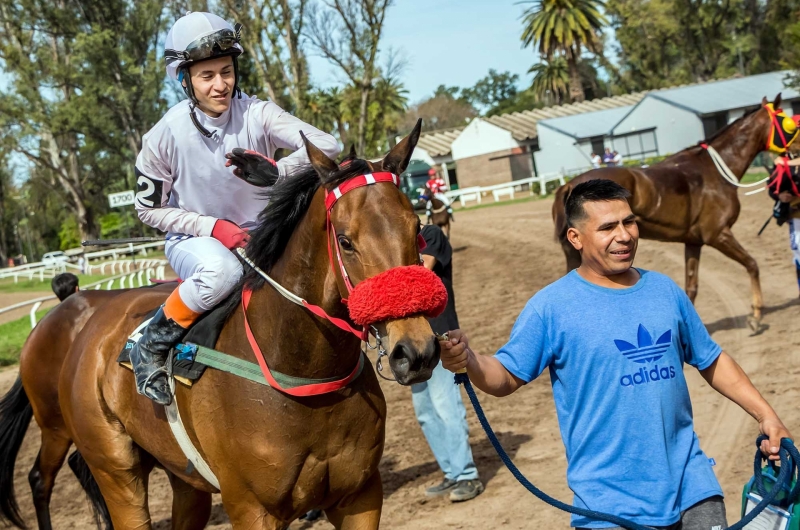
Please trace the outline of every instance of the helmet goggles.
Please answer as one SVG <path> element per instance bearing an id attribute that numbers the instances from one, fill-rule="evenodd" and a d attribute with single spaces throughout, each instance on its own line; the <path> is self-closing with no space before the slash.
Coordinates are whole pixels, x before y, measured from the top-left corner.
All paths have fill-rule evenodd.
<path id="1" fill-rule="evenodd" d="M 238 55 L 242 52 L 236 46 L 240 40 L 242 25 L 238 23 L 234 26 L 234 30 L 224 29 L 199 38 L 189 44 L 184 51 L 169 49 L 165 50 L 164 58 L 168 62 L 178 59 L 185 64 L 197 62 L 216 57 L 234 54 Z"/>

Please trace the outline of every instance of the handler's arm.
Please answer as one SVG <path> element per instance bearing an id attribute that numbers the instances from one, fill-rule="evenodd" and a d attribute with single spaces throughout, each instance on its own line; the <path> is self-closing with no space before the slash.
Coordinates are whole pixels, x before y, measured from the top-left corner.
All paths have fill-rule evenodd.
<path id="1" fill-rule="evenodd" d="M 723 351 L 712 364 L 700 372 L 706 381 L 718 392 L 737 404 L 755 419 L 759 424 L 761 433 L 769 437 L 768 441 L 763 442 L 761 448 L 765 454 L 769 454 L 771 460 L 779 460 L 778 452 L 781 438 L 793 438 L 773 409 L 754 386 L 747 375 L 733 358 Z"/>
<path id="2" fill-rule="evenodd" d="M 449 332 L 449 341 L 440 341 L 441 349 L 441 359 L 444 367 L 449 370 L 455 372 L 465 367 L 473 385 L 492 396 L 503 397 L 512 393 L 525 384 L 525 382 L 513 375 L 494 357 L 475 354 L 468 346 L 468 340 L 465 334 L 459 330 Z"/>

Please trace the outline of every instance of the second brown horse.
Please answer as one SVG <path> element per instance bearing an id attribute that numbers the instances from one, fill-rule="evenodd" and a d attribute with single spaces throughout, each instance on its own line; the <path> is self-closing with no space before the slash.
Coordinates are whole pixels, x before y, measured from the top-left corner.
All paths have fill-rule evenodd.
<path id="1" fill-rule="evenodd" d="M 736 239 L 731 230 L 740 213 L 738 188 L 724 179 L 717 169 L 708 151 L 700 144 L 683 150 L 648 168 L 618 167 L 596 169 L 578 176 L 557 190 L 552 212 L 556 235 L 566 256 L 568 271 L 580 266 L 580 256 L 566 239 L 567 226 L 564 211 L 564 204 L 570 190 L 577 184 L 593 179 L 611 179 L 631 191 L 630 207 L 636 216 L 641 238 L 685 243 L 685 291 L 693 303 L 698 291 L 698 272 L 701 250 L 704 245 L 709 245 L 745 267 L 751 280 L 753 314 L 748 318 L 748 323 L 754 331 L 759 329 L 763 303 L 757 262 Z M 742 178 L 758 154 L 764 151 L 771 133 L 772 119 L 765 97 L 760 108 L 733 122 L 706 142 L 716 150 L 738 180 Z M 773 109 L 779 109 L 781 99 L 779 94 L 773 103 Z"/>

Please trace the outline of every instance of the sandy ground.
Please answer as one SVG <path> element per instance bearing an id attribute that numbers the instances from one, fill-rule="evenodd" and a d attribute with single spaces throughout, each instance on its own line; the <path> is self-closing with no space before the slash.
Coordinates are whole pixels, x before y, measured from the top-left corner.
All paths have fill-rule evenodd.
<path id="1" fill-rule="evenodd" d="M 798 315 L 798 292 L 786 228 L 771 227 L 758 239 L 755 234 L 770 212 L 771 204 L 765 194 L 743 198 L 743 213 L 733 232 L 760 263 L 765 303 L 764 322 L 769 328 L 755 337 L 745 325 L 750 306 L 749 280 L 743 268 L 710 248 L 703 251 L 697 308 L 713 337 L 741 363 L 793 432 L 800 432 L 798 345 L 800 334 L 792 325 Z M 469 332 L 473 346 L 478 352 L 491 353 L 502 345 L 525 302 L 539 289 L 563 275 L 564 259 L 552 236 L 551 201 L 545 200 L 457 213 L 452 235 L 457 306 L 462 327 Z M 567 528 L 568 517 L 530 496 L 502 465 L 481 430 L 471 409 L 468 413 L 473 453 L 487 492 L 463 505 L 425 498 L 424 489 L 442 478 L 414 417 L 409 389 L 382 381 L 388 404 L 387 441 L 381 469 L 385 493 L 382 527 L 393 529 Z M 522 471 L 541 489 L 565 501 L 572 499 L 565 480 L 565 461 L 552 400 L 549 378 L 543 376 L 508 399 L 480 397 L 495 431 Z M 725 490 L 730 521 L 738 520 L 741 488 L 752 472 L 753 442 L 758 431 L 754 420 L 709 388 L 693 368 L 686 369 L 693 399 L 696 429 L 707 454 L 717 460 L 716 472 Z M 89 528 L 92 521 L 76 480 L 67 469 L 59 476 L 52 501 L 55 528 Z M 683 246 L 643 241 L 636 265 L 664 272 L 683 285 Z M 36 525 L 26 477 L 38 448 L 38 428 L 32 424 L 17 462 L 16 485 L 22 513 L 29 524 Z M 156 472 L 151 483 L 151 509 L 156 528 L 170 528 L 170 494 L 164 473 Z M 209 528 L 230 528 L 218 495 Z M 0 373 L 0 391 L 5 392 L 17 375 L 13 368 Z M 292 529 L 326 529 L 332 526 L 325 521 L 292 524 Z"/>

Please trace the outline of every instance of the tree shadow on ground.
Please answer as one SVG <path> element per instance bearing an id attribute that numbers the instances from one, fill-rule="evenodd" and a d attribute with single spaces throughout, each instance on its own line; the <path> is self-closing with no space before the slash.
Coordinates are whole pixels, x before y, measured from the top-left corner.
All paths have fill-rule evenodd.
<path id="1" fill-rule="evenodd" d="M 434 459 L 429 461 L 403 469 L 394 469 L 395 461 L 394 457 L 383 457 L 380 468 L 384 491 L 384 498 L 387 498 L 407 484 L 423 477 L 434 474 L 441 474 L 440 468 Z M 473 457 L 481 479 L 484 484 L 488 483 L 504 465 L 486 436 L 482 436 L 479 442 L 472 444 Z M 512 460 L 521 445 L 532 439 L 530 435 L 508 432 L 498 432 L 496 434 L 502 445 Z"/>
<path id="2" fill-rule="evenodd" d="M 748 327 L 747 320 L 748 314 L 722 318 L 716 321 L 709 323 L 706 327 L 708 331 L 711 335 L 719 331 L 725 331 L 746 328 Z M 762 316 L 783 311 L 791 308 L 800 305 L 800 298 L 794 298 L 777 305 L 771 306 L 766 306 L 762 308 Z M 762 328 L 752 335 L 758 335 L 769 329 L 768 325 L 762 323 Z"/>

